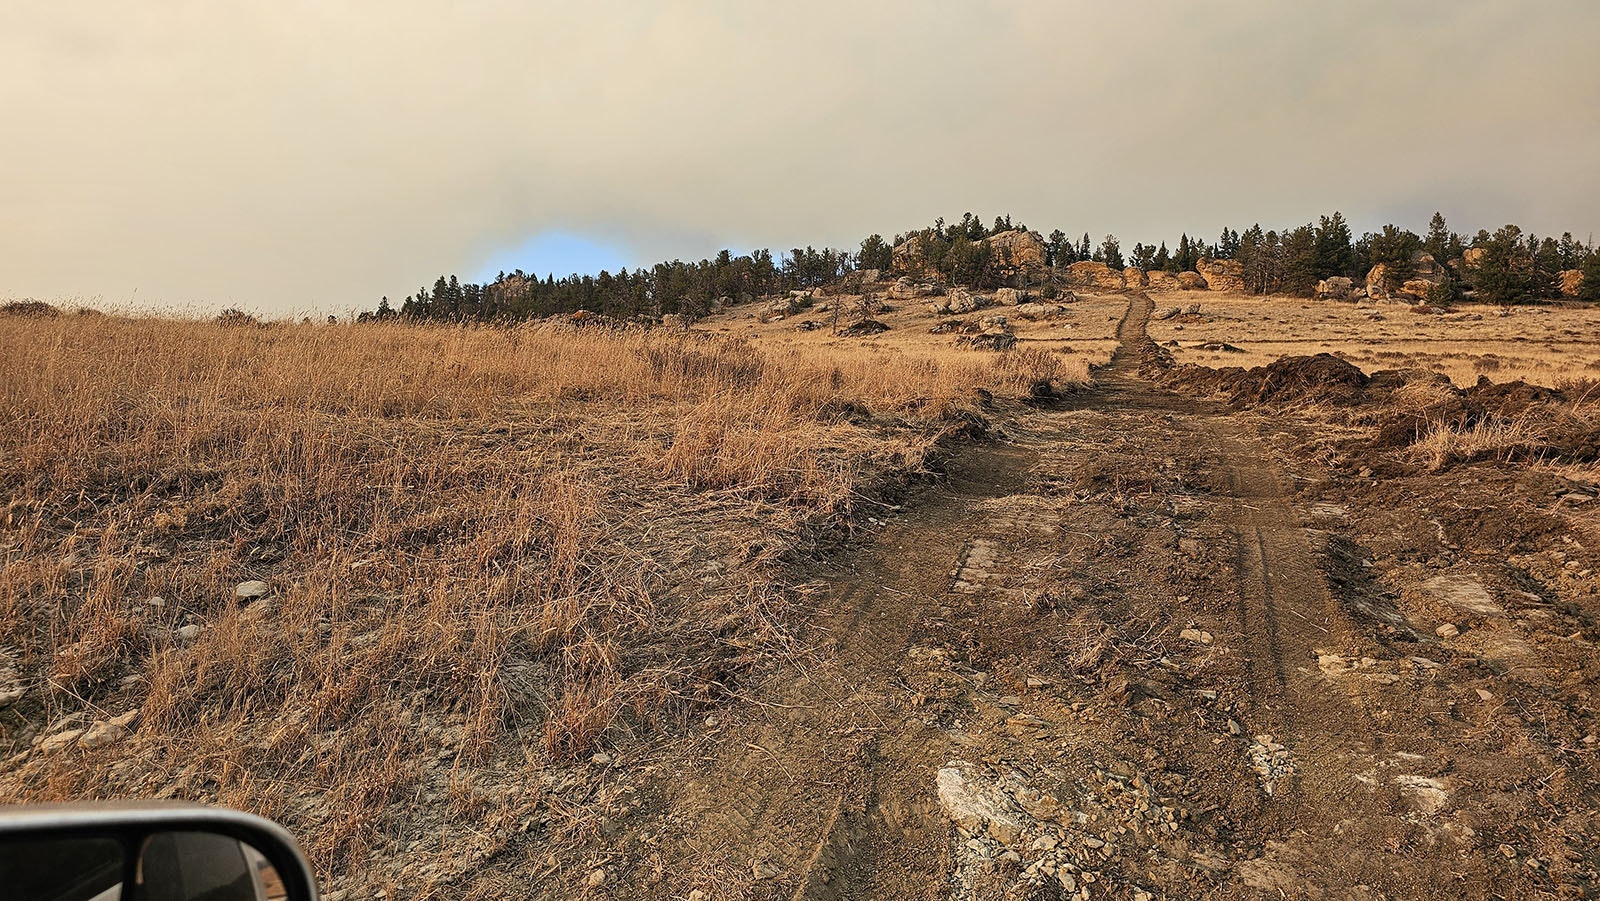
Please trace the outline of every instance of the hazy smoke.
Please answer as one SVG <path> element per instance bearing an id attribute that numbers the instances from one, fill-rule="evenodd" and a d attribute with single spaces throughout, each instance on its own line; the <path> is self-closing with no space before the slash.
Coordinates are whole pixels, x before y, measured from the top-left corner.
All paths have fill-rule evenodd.
<path id="1" fill-rule="evenodd" d="M 397 299 L 445 270 L 469 273 L 492 252 L 545 229 L 580 231 L 626 244 L 636 260 L 702 256 L 722 246 L 852 245 L 867 233 L 916 227 L 939 215 L 1010 213 L 1036 227 L 1170 241 L 1183 229 L 1213 238 L 1222 225 L 1290 225 L 1340 207 L 1360 230 L 1393 219 L 1419 229 L 1437 207 L 1460 229 L 1515 221 L 1540 233 L 1590 230 L 1599 209 L 1600 7 L 1589 0 L 1311 3 L 1221 2 L 735 2 L 433 3 L 16 2 L 0 9 L 0 295 L 104 295 L 108 300 L 242 305 L 273 311 L 370 306 L 381 293 Z"/>

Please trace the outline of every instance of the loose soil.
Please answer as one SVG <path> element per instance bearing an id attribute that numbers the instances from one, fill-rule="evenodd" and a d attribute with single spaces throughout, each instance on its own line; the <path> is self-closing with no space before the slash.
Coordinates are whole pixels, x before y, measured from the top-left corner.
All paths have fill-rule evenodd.
<path id="1" fill-rule="evenodd" d="M 1600 843 L 1592 686 L 1600 673 L 1587 499 L 1546 473 L 1484 464 L 1377 479 L 1361 458 L 1330 451 L 1312 417 L 1179 394 L 1139 374 L 1160 351 L 1144 334 L 1153 304 L 1134 294 L 1118 329 L 1119 348 L 1094 385 L 1035 413 L 997 424 L 992 441 L 957 454 L 942 481 L 887 509 L 852 550 L 802 566 L 816 612 L 807 647 L 746 682 L 676 744 L 621 743 L 551 787 L 544 814 L 459 887 L 465 895 L 541 892 L 547 897 L 802 898 L 1595 897 Z M 554 842 L 560 822 L 593 823 L 574 841 Z"/>

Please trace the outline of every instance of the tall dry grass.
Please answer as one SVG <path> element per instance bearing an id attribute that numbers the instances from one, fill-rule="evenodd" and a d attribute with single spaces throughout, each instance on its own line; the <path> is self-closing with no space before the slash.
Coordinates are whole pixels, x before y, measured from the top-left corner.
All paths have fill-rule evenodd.
<path id="1" fill-rule="evenodd" d="M 509 330 L 402 325 L 228 327 L 212 323 L 107 317 L 0 320 L 0 643 L 29 692 L 0 713 L 0 800 L 162 795 L 236 805 L 282 819 L 299 833 L 324 877 L 348 883 L 400 848 L 407 861 L 461 855 L 439 834 L 468 828 L 479 838 L 513 828 L 540 793 L 539 771 L 608 735 L 647 734 L 728 693 L 752 664 L 791 639 L 795 616 L 782 583 L 784 554 L 822 526 L 842 522 L 880 480 L 921 469 L 941 434 L 973 405 L 976 388 L 1014 397 L 1063 374 L 1057 356 L 1039 352 L 930 358 L 858 350 L 758 351 L 742 343 L 693 335 L 533 326 Z M 35 737 L 138 709 L 134 734 L 106 750 L 29 751 Z M 232 588 L 246 578 L 269 581 L 273 597 L 242 606 Z"/>

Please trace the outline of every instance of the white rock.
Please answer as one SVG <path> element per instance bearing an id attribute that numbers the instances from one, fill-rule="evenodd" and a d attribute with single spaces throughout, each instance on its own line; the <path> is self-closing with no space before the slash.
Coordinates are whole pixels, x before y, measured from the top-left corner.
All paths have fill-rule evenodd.
<path id="1" fill-rule="evenodd" d="M 266 581 L 251 580 L 239 583 L 235 589 L 235 598 L 242 600 L 249 600 L 266 597 L 270 594 L 270 586 Z"/>
<path id="2" fill-rule="evenodd" d="M 1450 638 L 1455 637 L 1460 634 L 1458 627 L 1451 623 L 1446 623 L 1441 625 L 1435 630 L 1437 635 L 1442 638 Z"/>
<path id="3" fill-rule="evenodd" d="M 607 879 L 604 869 L 596 869 L 590 873 L 587 881 L 590 888 L 597 888 L 603 885 Z"/>
<path id="4" fill-rule="evenodd" d="M 1181 631 L 1180 636 L 1184 640 L 1206 644 L 1210 644 L 1214 641 L 1211 633 L 1201 630 L 1189 628 Z"/>
<path id="5" fill-rule="evenodd" d="M 1007 844 L 1014 842 L 1022 834 L 1024 814 L 1017 810 L 999 786 L 983 776 L 980 770 L 966 761 L 956 760 L 938 770 L 936 781 L 941 806 L 947 816 L 968 834 L 978 835 L 987 830 L 995 839 Z"/>
<path id="6" fill-rule="evenodd" d="M 178 628 L 175 633 L 178 638 L 185 641 L 191 641 L 198 637 L 202 631 L 202 627 L 197 624 L 190 624 Z"/>

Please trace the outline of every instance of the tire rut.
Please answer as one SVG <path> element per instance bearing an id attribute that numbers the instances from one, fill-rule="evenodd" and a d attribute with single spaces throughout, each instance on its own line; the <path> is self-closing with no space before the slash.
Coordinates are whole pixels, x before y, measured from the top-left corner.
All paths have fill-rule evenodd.
<path id="1" fill-rule="evenodd" d="M 920 827 L 939 826 L 937 841 L 922 841 L 921 865 L 936 867 L 944 833 L 935 808 L 923 802 L 879 804 L 877 785 L 886 744 L 898 759 L 900 722 L 885 720 L 888 696 L 899 691 L 894 672 L 918 622 L 966 577 L 977 579 L 973 535 L 984 534 L 985 505 L 1019 486 L 1031 456 L 1026 448 L 1003 445 L 952 473 L 948 485 L 918 505 L 914 515 L 893 519 L 856 558 L 813 576 L 829 585 L 818 631 L 830 637 L 826 654 L 757 691 L 756 709 L 762 712 L 731 725 L 721 737 L 721 750 L 710 764 L 689 773 L 673 793 L 674 856 L 691 866 L 684 883 L 738 886 L 747 898 L 846 898 L 852 870 L 874 846 L 873 833 L 888 827 L 901 849 Z"/>
<path id="2" fill-rule="evenodd" d="M 715 897 L 815 899 L 966 896 L 955 878 L 950 826 L 939 810 L 932 775 L 964 751 L 961 728 L 937 728 L 908 709 L 900 668 L 925 621 L 959 606 L 980 610 L 1025 602 L 1044 563 L 1030 539 L 1060 543 L 1057 524 L 1029 488 L 1030 468 L 1052 450 L 1058 465 L 1075 465 L 1062 451 L 1077 411 L 1169 425 L 1189 447 L 1214 463 L 1221 477 L 1213 513 L 1231 539 L 1236 582 L 1236 646 L 1245 659 L 1256 745 L 1283 752 L 1294 763 L 1288 773 L 1261 773 L 1268 796 L 1256 834 L 1285 836 L 1302 857 L 1335 850 L 1348 857 L 1376 832 L 1350 823 L 1393 819 L 1392 802 L 1350 792 L 1350 777 L 1378 752 L 1377 733 L 1357 694 L 1330 690 L 1317 669 L 1316 650 L 1347 644 L 1357 630 L 1327 585 L 1281 472 L 1262 441 L 1223 406 L 1170 394 L 1140 376 L 1140 367 L 1156 349 L 1145 332 L 1154 306 L 1148 294 L 1136 293 L 1118 325 L 1119 346 L 1092 389 L 1062 403 L 1036 427 L 1017 428 L 1008 442 L 963 453 L 946 486 L 929 492 L 851 555 L 813 577 L 826 584 L 817 617 L 823 652 L 775 671 L 715 735 L 717 749 L 678 778 L 666 793 L 664 860 L 669 877 L 638 897 L 716 885 Z M 1282 889 L 1272 866 L 1242 869 L 1247 886 Z M 1330 885 L 1354 884 L 1323 869 L 1320 878 Z M 1298 875 L 1318 868 L 1301 863 L 1287 866 Z"/>

